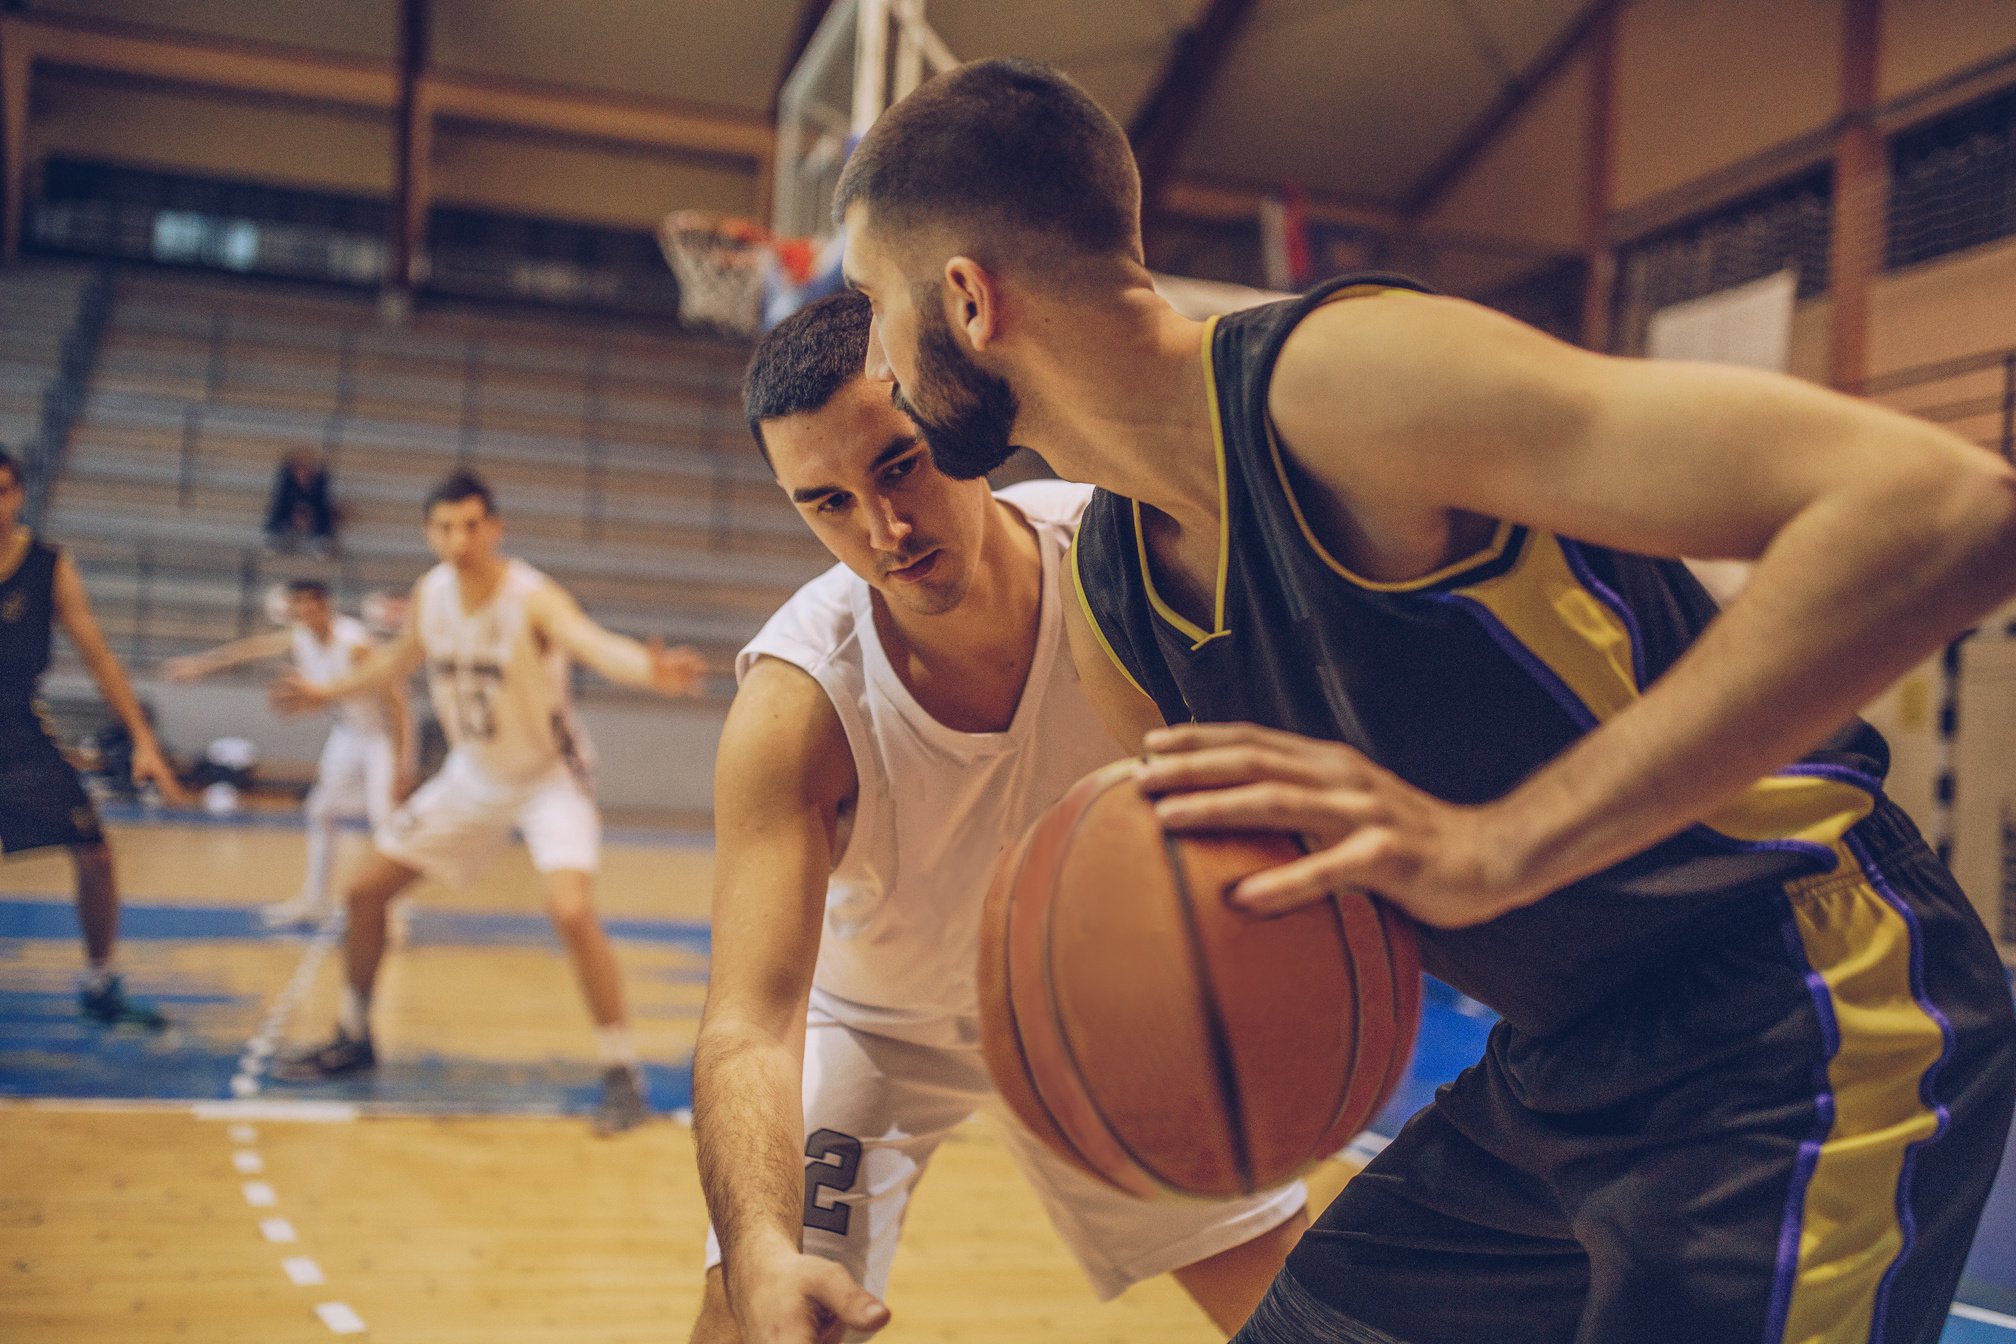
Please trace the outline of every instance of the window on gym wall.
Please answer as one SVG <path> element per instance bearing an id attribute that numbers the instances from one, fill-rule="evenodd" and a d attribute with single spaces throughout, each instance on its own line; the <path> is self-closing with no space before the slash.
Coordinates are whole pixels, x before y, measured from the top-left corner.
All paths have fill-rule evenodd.
<path id="1" fill-rule="evenodd" d="M 2016 234 L 2016 88 L 1896 136 L 1890 151 L 1891 186 L 1886 243 L 1886 267 L 1903 267 Z"/>
<path id="2" fill-rule="evenodd" d="M 383 201 L 152 171 L 110 164 L 53 158 L 44 165 L 40 192 L 29 214 L 27 235 L 30 245 L 42 250 L 360 285 L 376 285 L 382 273 L 386 206 Z"/>
<path id="3" fill-rule="evenodd" d="M 1787 269 L 1796 273 L 1798 297 L 1812 297 L 1827 290 L 1833 197 L 1831 168 L 1823 167 L 1798 178 L 1760 191 L 1620 249 L 1616 326 L 1619 351 L 1642 353 L 1647 323 L 1659 309 L 1754 281 Z"/>

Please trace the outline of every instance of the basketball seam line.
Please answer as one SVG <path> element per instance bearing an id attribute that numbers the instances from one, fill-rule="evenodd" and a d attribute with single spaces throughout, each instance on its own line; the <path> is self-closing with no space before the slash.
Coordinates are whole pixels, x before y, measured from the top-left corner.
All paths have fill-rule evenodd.
<path id="1" fill-rule="evenodd" d="M 1188 874 L 1182 861 L 1179 840 L 1163 828 L 1162 838 L 1182 911 L 1201 1008 L 1232 1141 L 1233 1157 L 1243 1192 L 1253 1193 L 1254 1179 L 1241 1091 L 1233 1061 L 1229 1035 L 1218 1000 L 1212 970 L 1204 949 Z"/>

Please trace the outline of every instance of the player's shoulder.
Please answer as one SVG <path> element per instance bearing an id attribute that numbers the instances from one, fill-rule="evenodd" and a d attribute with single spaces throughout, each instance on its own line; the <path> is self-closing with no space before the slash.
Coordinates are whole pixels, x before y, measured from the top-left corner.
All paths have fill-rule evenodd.
<path id="1" fill-rule="evenodd" d="M 738 680 L 746 676 L 759 658 L 768 656 L 792 663 L 812 673 L 853 641 L 856 631 L 859 593 L 867 584 L 843 565 L 835 565 L 802 585 L 766 622 L 759 632 L 739 653 L 735 664 Z"/>
<path id="2" fill-rule="evenodd" d="M 1052 524 L 1075 530 L 1094 492 L 1092 486 L 1052 478 L 1021 481 L 994 491 L 996 497 L 1014 507 L 1033 523 Z"/>

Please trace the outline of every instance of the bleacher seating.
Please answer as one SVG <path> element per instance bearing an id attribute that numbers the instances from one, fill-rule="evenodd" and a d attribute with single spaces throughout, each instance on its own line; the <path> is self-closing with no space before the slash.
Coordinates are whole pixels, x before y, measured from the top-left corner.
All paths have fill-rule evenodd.
<path id="1" fill-rule="evenodd" d="M 368 297 L 138 271 L 119 275 L 92 380 L 54 495 L 48 529 L 76 553 L 114 648 L 144 663 L 263 627 L 257 599 L 270 582 L 310 572 L 333 578 L 346 607 L 373 589 L 402 593 L 428 563 L 418 506 L 431 482 L 460 464 L 482 471 L 497 490 L 511 550 L 550 572 L 613 629 L 696 644 L 707 653 L 722 692 L 733 652 L 791 590 L 830 561 L 781 495 L 746 436 L 736 395 L 745 348 L 578 316 L 425 310 L 401 328 L 382 325 Z M 341 555 L 331 563 L 262 554 L 260 526 L 277 462 L 296 446 L 327 452 L 343 518 Z"/>

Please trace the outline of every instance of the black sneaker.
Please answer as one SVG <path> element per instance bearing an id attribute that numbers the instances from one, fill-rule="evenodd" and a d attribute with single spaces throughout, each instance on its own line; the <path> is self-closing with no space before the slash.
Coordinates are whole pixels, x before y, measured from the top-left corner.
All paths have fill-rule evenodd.
<path id="1" fill-rule="evenodd" d="M 636 1069 L 625 1065 L 615 1065 L 605 1070 L 602 1076 L 602 1090 L 591 1119 L 593 1134 L 602 1137 L 611 1136 L 639 1126 L 648 1119 L 649 1113 Z"/>
<path id="2" fill-rule="evenodd" d="M 129 998 L 125 993 L 121 978 L 114 975 L 98 988 L 79 987 L 78 1002 L 80 1015 L 93 1022 L 110 1027 L 132 1026 L 153 1032 L 162 1031 L 168 1022 L 161 1012 L 145 1001 Z"/>
<path id="3" fill-rule="evenodd" d="M 281 1081 L 309 1081 L 346 1076 L 375 1068 L 375 1053 L 369 1037 L 352 1037 L 339 1026 L 332 1038 L 325 1043 L 277 1058 L 272 1067 L 272 1076 Z"/>

